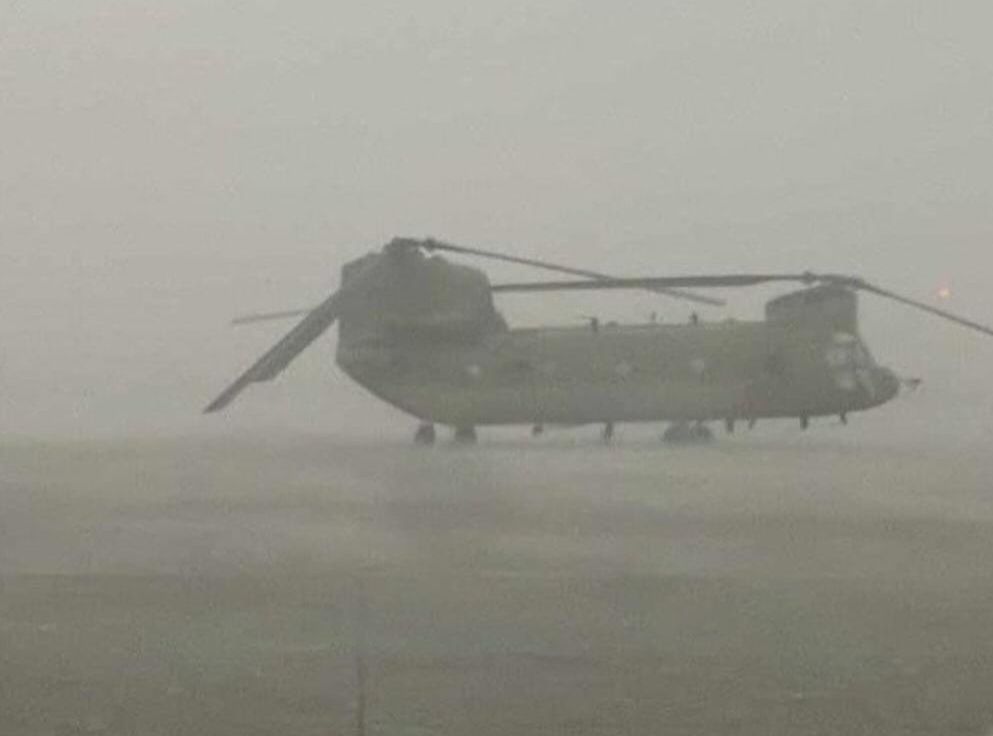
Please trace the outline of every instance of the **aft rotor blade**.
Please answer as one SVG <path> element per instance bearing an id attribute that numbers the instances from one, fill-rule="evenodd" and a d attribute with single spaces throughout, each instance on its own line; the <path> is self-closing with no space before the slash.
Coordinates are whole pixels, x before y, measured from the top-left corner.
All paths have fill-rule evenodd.
<path id="1" fill-rule="evenodd" d="M 863 290 L 934 315 L 962 326 L 982 333 L 993 337 L 993 328 L 952 313 L 909 298 L 896 293 L 868 283 L 862 282 L 856 287 Z"/>
<path id="2" fill-rule="evenodd" d="M 314 309 L 307 312 L 303 320 L 255 363 L 205 409 L 205 413 L 217 412 L 227 406 L 251 383 L 273 380 L 299 355 L 334 324 L 347 301 L 381 276 L 380 259 L 375 259 L 359 272 L 355 274 L 334 293 Z"/>
<path id="3" fill-rule="evenodd" d="M 613 280 L 612 276 L 599 272 L 571 267 L 539 260 L 504 254 L 497 252 L 455 245 L 431 239 L 422 240 L 397 238 L 390 244 L 396 247 L 421 248 L 427 251 L 443 251 L 485 258 L 523 265 L 539 269 L 597 280 Z M 660 287 L 644 287 L 651 291 L 672 297 L 714 306 L 725 306 L 726 302 L 720 299 L 672 288 Z"/>
<path id="4" fill-rule="evenodd" d="M 211 413 L 219 411 L 227 406 L 247 387 L 252 383 L 268 381 L 276 377 L 302 352 L 328 329 L 332 326 L 338 316 L 341 291 L 332 295 L 316 308 L 310 311 L 305 318 L 223 392 L 205 409 L 204 413 Z"/>
<path id="5" fill-rule="evenodd" d="M 241 325 L 269 321 L 279 320 L 303 316 L 310 313 L 314 310 L 312 309 L 299 309 L 265 313 L 258 313 L 240 316 L 231 321 L 231 325 Z"/>

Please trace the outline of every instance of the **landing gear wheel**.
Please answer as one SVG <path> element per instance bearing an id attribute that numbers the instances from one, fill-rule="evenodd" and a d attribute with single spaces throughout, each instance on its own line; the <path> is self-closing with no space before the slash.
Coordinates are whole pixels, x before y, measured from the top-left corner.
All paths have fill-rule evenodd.
<path id="1" fill-rule="evenodd" d="M 662 438 L 665 443 L 674 444 L 703 444 L 711 442 L 714 438 L 711 430 L 704 423 L 700 422 L 691 423 L 687 422 L 677 422 L 669 426 L 663 434 Z"/>
<path id="2" fill-rule="evenodd" d="M 708 443 L 713 441 L 714 437 L 713 433 L 708 426 L 701 422 L 697 422 L 692 428 L 693 440 L 700 443 Z"/>
<path id="3" fill-rule="evenodd" d="M 455 444 L 464 446 L 475 445 L 478 439 L 475 427 L 469 426 L 467 427 L 457 427 L 455 431 L 454 438 Z"/>
<path id="4" fill-rule="evenodd" d="M 614 424 L 611 422 L 607 422 L 603 428 L 601 437 L 604 444 L 610 444 L 614 438 L 615 430 Z"/>
<path id="5" fill-rule="evenodd" d="M 422 446 L 432 446 L 436 440 L 436 434 L 435 425 L 428 423 L 423 423 L 417 429 L 414 438 L 415 445 Z"/>

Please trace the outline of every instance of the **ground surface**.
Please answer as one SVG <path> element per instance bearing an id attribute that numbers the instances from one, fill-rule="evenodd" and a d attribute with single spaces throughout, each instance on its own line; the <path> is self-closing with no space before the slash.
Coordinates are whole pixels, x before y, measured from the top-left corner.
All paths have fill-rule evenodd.
<path id="1" fill-rule="evenodd" d="M 0 735 L 59 734 L 353 734 L 357 651 L 363 651 L 368 670 L 368 734 L 987 734 L 993 723 L 993 461 L 985 452 L 846 445 L 806 439 L 782 444 L 740 438 L 705 448 L 663 448 L 645 440 L 602 449 L 592 438 L 421 451 L 399 445 L 348 447 L 310 438 L 272 442 L 171 442 L 58 446 L 25 443 L 0 448 Z"/>

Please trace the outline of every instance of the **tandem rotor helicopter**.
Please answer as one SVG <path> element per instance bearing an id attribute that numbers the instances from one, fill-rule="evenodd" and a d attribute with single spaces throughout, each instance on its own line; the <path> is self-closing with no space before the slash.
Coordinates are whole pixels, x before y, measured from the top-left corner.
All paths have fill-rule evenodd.
<path id="1" fill-rule="evenodd" d="M 849 413 L 878 407 L 894 398 L 908 382 L 876 363 L 858 331 L 858 292 L 874 294 L 992 336 L 993 329 L 866 282 L 858 277 L 833 274 L 744 274 L 625 278 L 426 239 L 395 238 L 381 249 L 343 266 L 340 288 L 314 309 L 249 316 L 235 323 L 303 316 L 298 324 L 206 408 L 206 414 L 226 408 L 249 384 L 272 380 L 336 321 L 340 323 L 336 362 L 344 372 L 373 395 L 418 419 L 417 444 L 434 444 L 437 424 L 452 427 L 456 443 L 475 443 L 477 427 L 491 425 L 529 425 L 537 436 L 548 426 L 603 425 L 603 440 L 610 441 L 617 423 L 667 422 L 666 441 L 699 441 L 713 438 L 706 422 L 722 421 L 730 434 L 740 420 L 751 427 L 762 418 L 795 418 L 805 430 L 812 417 L 837 416 L 845 423 Z M 723 301 L 684 290 L 745 287 L 771 283 L 798 283 L 803 287 L 767 302 L 764 321 L 701 322 L 695 319 L 683 324 L 601 325 L 595 318 L 583 326 L 511 329 L 494 305 L 494 294 L 627 289 L 642 289 L 713 305 Z M 439 253 L 495 259 L 579 277 L 575 280 L 494 284 L 478 269 L 452 263 Z"/>

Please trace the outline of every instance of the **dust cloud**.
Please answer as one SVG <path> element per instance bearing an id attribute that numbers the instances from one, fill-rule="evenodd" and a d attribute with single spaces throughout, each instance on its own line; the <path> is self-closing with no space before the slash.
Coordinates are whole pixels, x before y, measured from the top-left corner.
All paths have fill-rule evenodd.
<path id="1" fill-rule="evenodd" d="M 655 428 L 622 427 L 612 448 L 586 428 L 527 441 L 521 429 L 484 432 L 479 448 L 409 448 L 411 420 L 352 385 L 333 365 L 334 335 L 314 346 L 275 383 L 254 387 L 223 416 L 202 417 L 200 408 L 285 330 L 280 324 L 230 330 L 227 320 L 241 313 L 311 306 L 339 286 L 338 267 L 398 235 L 427 236 L 626 275 L 817 270 L 851 273 L 986 322 L 991 320 L 993 54 L 990 3 L 918 0 L 703 3 L 392 3 L 77 2 L 0 0 L 0 733 L 11 736 L 90 734 L 344 734 L 356 732 L 356 656 L 366 666 L 367 734 L 825 734 L 988 733 L 993 720 L 993 508 L 991 474 L 993 342 L 866 297 L 861 328 L 878 361 L 926 382 L 920 391 L 842 425 L 822 419 L 801 435 L 794 423 L 768 423 L 705 447 L 662 447 Z M 573 324 L 581 313 L 624 321 L 685 320 L 688 306 L 643 294 L 501 299 L 512 325 Z M 756 318 L 773 290 L 731 294 L 728 308 L 704 310 L 703 319 Z M 494 280 L 532 276 L 508 265 L 492 264 Z"/>

